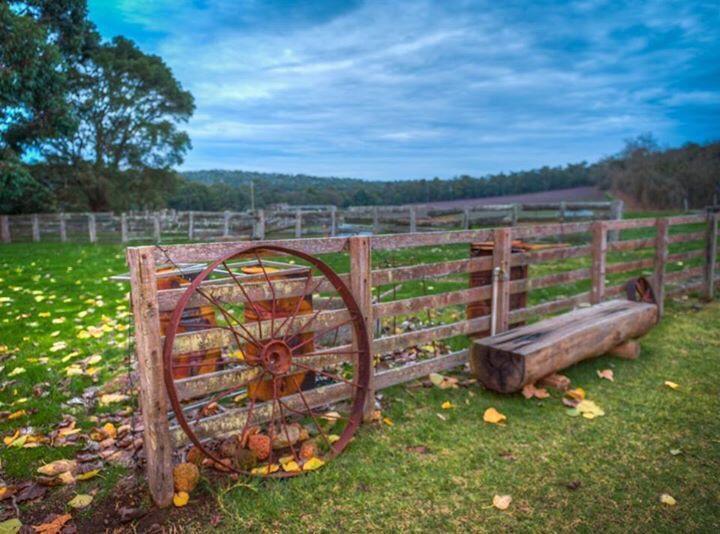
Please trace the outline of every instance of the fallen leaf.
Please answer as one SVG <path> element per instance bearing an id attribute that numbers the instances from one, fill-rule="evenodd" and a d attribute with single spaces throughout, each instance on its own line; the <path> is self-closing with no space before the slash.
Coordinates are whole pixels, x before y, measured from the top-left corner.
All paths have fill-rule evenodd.
<path id="1" fill-rule="evenodd" d="M 670 388 L 675 390 L 679 388 L 680 387 L 679 384 L 675 383 L 671 381 L 666 381 L 665 380 L 664 385 Z"/>
<path id="2" fill-rule="evenodd" d="M 180 491 L 174 494 L 173 497 L 173 502 L 174 506 L 179 507 L 183 507 L 188 504 L 189 498 L 189 493 Z"/>
<path id="3" fill-rule="evenodd" d="M 441 407 L 445 410 L 453 409 L 455 407 L 450 401 L 446 401 L 442 403 Z"/>
<path id="4" fill-rule="evenodd" d="M 75 477 L 77 481 L 78 480 L 82 481 L 90 479 L 96 476 L 100 473 L 100 469 L 94 469 L 81 474 L 79 474 Z"/>
<path id="5" fill-rule="evenodd" d="M 394 422 L 388 417 L 384 417 L 383 420 L 383 422 L 387 425 L 392 427 L 394 424 Z"/>
<path id="6" fill-rule="evenodd" d="M 284 463 L 281 462 L 282 467 L 284 471 L 289 472 L 299 472 L 302 470 L 298 463 L 293 460 L 291 460 Z"/>
<path id="7" fill-rule="evenodd" d="M 604 369 L 606 370 L 598 370 L 596 371 L 599 378 L 602 378 L 610 381 L 614 381 L 614 375 L 613 370 L 609 369 Z"/>
<path id="8" fill-rule="evenodd" d="M 588 400 L 582 400 L 578 405 L 576 409 L 580 412 L 583 417 L 589 419 L 605 415 L 605 412 L 596 404 L 592 401 Z"/>
<path id="9" fill-rule="evenodd" d="M 522 394 L 526 399 L 530 399 L 533 397 L 540 399 L 548 398 L 550 396 L 546 389 L 542 388 L 538 388 L 533 384 L 528 384 L 523 387 Z"/>
<path id="10" fill-rule="evenodd" d="M 319 458 L 315 457 L 312 457 L 304 463 L 302 467 L 303 471 L 310 471 L 318 469 L 323 466 L 325 462 Z"/>
<path id="11" fill-rule="evenodd" d="M 571 389 L 573 390 L 569 390 L 564 394 L 568 397 L 575 400 L 581 401 L 585 399 L 586 395 L 586 394 L 583 388 L 577 387 L 579 388 Z"/>
<path id="12" fill-rule="evenodd" d="M 11 377 L 16 376 L 20 374 L 25 373 L 25 369 L 22 367 L 17 367 L 15 368 L 6 376 Z"/>
<path id="13" fill-rule="evenodd" d="M 675 498 L 674 498 L 670 495 L 665 493 L 660 496 L 660 502 L 668 506 L 675 506 L 677 502 Z"/>
<path id="14" fill-rule="evenodd" d="M 332 444 L 338 441 L 339 441 L 340 438 L 341 437 L 335 434 L 331 434 L 327 436 L 327 439 L 330 444 Z"/>
<path id="15" fill-rule="evenodd" d="M 486 423 L 497 424 L 501 424 L 502 422 L 507 420 L 506 416 L 497 411 L 494 407 L 490 407 L 484 412 L 483 419 Z"/>
<path id="16" fill-rule="evenodd" d="M 109 405 L 107 404 L 122 402 L 129 399 L 128 395 L 117 393 L 112 393 L 110 394 L 104 394 L 101 396 L 99 401 L 100 405 Z"/>
<path id="17" fill-rule="evenodd" d="M 680 449 L 670 449 L 670 451 L 669 451 L 671 455 L 676 456 L 682 454 L 682 450 Z"/>
<path id="18" fill-rule="evenodd" d="M 65 514 L 63 515 L 58 515 L 52 520 L 50 522 L 39 525 L 33 527 L 36 533 L 47 534 L 57 534 L 61 531 L 63 527 L 72 517 L 70 514 Z"/>
<path id="19" fill-rule="evenodd" d="M 81 509 L 86 507 L 90 505 L 93 500 L 93 496 L 86 494 L 78 494 L 72 499 L 67 504 L 73 508 Z"/>
<path id="20" fill-rule="evenodd" d="M 276 464 L 267 464 L 262 466 L 251 469 L 251 474 L 256 475 L 267 475 L 275 472 L 279 470 L 280 466 Z"/>
<path id="21" fill-rule="evenodd" d="M 5 534 L 17 534 L 23 526 L 22 522 L 18 518 L 15 518 L 0 522 L 0 533 Z"/>
<path id="22" fill-rule="evenodd" d="M 37 472 L 43 475 L 50 476 L 56 476 L 62 473 L 72 471 L 77 467 L 77 463 L 73 460 L 61 459 L 49 463 L 42 466 L 37 469 Z"/>
<path id="23" fill-rule="evenodd" d="M 492 502 L 494 507 L 500 510 L 507 510 L 510 505 L 512 501 L 512 497 L 509 495 L 495 495 Z"/>

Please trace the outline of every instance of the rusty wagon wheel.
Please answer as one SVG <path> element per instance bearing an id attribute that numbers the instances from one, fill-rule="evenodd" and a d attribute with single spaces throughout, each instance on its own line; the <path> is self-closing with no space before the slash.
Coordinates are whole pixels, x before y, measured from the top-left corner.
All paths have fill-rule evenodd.
<path id="1" fill-rule="evenodd" d="M 639 302 L 655 304 L 657 303 L 653 288 L 650 282 L 644 277 L 638 277 L 628 281 L 625 287 L 628 300 L 636 302 Z"/>
<path id="2" fill-rule="evenodd" d="M 215 260 L 189 282 L 170 317 L 160 318 L 165 337 L 163 357 L 165 384 L 176 422 L 197 450 L 213 464 L 234 473 L 287 478 L 312 469 L 337 456 L 347 446 L 361 422 L 371 370 L 370 342 L 362 313 L 344 281 L 325 262 L 305 253 L 272 244 L 247 247 Z M 228 432 L 225 419 L 233 419 L 236 433 Z"/>

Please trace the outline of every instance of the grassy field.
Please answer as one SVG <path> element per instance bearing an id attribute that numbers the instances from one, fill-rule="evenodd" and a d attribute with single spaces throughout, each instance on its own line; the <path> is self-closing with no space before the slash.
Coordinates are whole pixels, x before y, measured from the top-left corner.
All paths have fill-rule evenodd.
<path id="1" fill-rule="evenodd" d="M 383 392 L 383 414 L 394 423 L 363 426 L 345 454 L 317 473 L 283 482 L 205 482 L 184 510 L 171 510 L 158 519 L 188 531 L 210 531 L 214 522 L 230 531 L 259 530 L 417 530 L 440 529 L 560 531 L 600 529 L 615 531 L 715 531 L 720 525 L 720 437 L 718 375 L 720 368 L 720 306 L 683 299 L 669 304 L 666 319 L 644 339 L 642 358 L 634 363 L 603 358 L 580 364 L 567 373 L 607 414 L 594 420 L 568 416 L 558 393 L 545 400 L 491 394 L 476 386 L 450 390 L 403 385 Z M 122 247 L 109 245 L 17 244 L 0 248 L 0 431 L 7 438 L 21 427 L 40 434 L 53 430 L 66 414 L 74 415 L 85 432 L 125 405 L 87 409 L 71 400 L 127 372 L 131 319 L 124 286 L 106 278 L 125 269 Z M 95 479 L 53 490 L 55 511 L 62 512 L 73 494 L 98 492 L 90 509 L 72 513 L 81 524 L 99 526 L 97 519 L 112 515 L 115 484 L 131 472 L 119 467 L 107 467 Z M 1 477 L 8 483 L 31 478 L 40 464 L 77 453 L 77 447 L 0 447 Z M 467 247 L 452 246 L 376 254 L 373 262 L 380 267 L 467 257 Z M 467 286 L 463 276 L 443 280 L 403 284 L 396 299 Z M 531 303 L 586 289 L 582 284 L 531 293 Z M 533 276 L 583 267 L 584 260 L 574 260 L 533 270 Z M 483 424 L 482 413 L 491 405 L 508 417 L 507 425 Z M 428 321 L 458 320 L 462 309 L 450 308 L 426 317 Z M 512 495 L 513 501 L 505 513 L 491 507 L 494 494 Z M 339 272 L 347 269 L 345 258 L 331 256 L 328 260 Z M 613 369 L 615 382 L 599 379 L 596 370 Z M 678 500 L 673 507 L 658 502 L 663 492 Z M 22 515 L 34 516 L 33 505 L 22 505 Z M 453 402 L 454 409 L 441 410 L 443 401 Z M 610 262 L 630 258 L 626 255 L 611 255 Z M 677 390 L 663 385 L 668 380 L 680 384 Z M 611 283 L 629 278 L 627 274 L 611 278 Z M 450 345 L 461 346 L 467 342 L 456 338 Z"/>

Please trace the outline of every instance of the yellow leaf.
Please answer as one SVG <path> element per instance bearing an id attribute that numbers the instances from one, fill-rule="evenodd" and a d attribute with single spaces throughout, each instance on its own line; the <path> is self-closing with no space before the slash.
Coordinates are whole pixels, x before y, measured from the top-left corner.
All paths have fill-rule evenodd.
<path id="1" fill-rule="evenodd" d="M 27 411 L 23 409 L 24 410 L 19 410 L 7 416 L 7 421 L 17 419 L 26 415 L 27 415 Z"/>
<path id="2" fill-rule="evenodd" d="M 394 424 L 394 422 L 388 417 L 384 417 L 383 420 L 383 422 L 387 425 L 392 427 Z"/>
<path id="3" fill-rule="evenodd" d="M 72 473 L 73 472 L 67 471 L 66 472 L 60 473 L 57 478 L 64 484 L 67 485 L 76 483 L 75 482 L 75 478 Z"/>
<path id="4" fill-rule="evenodd" d="M 100 362 L 101 362 L 102 358 L 100 355 L 96 354 L 89 357 L 86 362 L 87 365 L 94 365 Z"/>
<path id="5" fill-rule="evenodd" d="M 100 405 L 107 405 L 113 403 L 122 402 L 129 399 L 128 395 L 116 393 L 106 394 L 102 395 L 99 401 Z"/>
<path id="6" fill-rule="evenodd" d="M 282 464 L 282 466 L 284 471 L 289 472 L 297 472 L 301 471 L 301 469 L 299 465 L 293 460 L 292 460 Z"/>
<path id="7" fill-rule="evenodd" d="M 331 434 L 327 436 L 327 438 L 329 443 L 332 444 L 336 442 L 340 439 L 340 436 L 339 436 L 335 434 Z"/>
<path id="8" fill-rule="evenodd" d="M 588 400 L 583 400 L 577 405 L 576 409 L 581 413 L 584 418 L 591 419 L 601 416 L 605 415 L 605 412 L 596 404 L 592 401 Z"/>
<path id="9" fill-rule="evenodd" d="M 22 529 L 23 525 L 21 521 L 17 518 L 13 518 L 0 522 L 0 533 L 5 534 L 16 534 Z"/>
<path id="10" fill-rule="evenodd" d="M 183 507 L 188 504 L 189 498 L 189 493 L 180 491 L 182 492 L 175 493 L 173 497 L 173 502 L 174 506 L 179 507 Z"/>
<path id="11" fill-rule="evenodd" d="M 668 494 L 662 494 L 660 497 L 660 502 L 668 506 L 675 506 L 677 502 L 675 498 Z"/>
<path id="12" fill-rule="evenodd" d="M 42 466 L 37 469 L 37 472 L 43 475 L 50 476 L 56 476 L 62 473 L 74 470 L 78 464 L 73 460 L 61 459 L 49 463 Z"/>
<path id="13" fill-rule="evenodd" d="M 614 381 L 614 374 L 612 370 L 610 369 L 607 369 L 603 370 L 598 370 L 596 371 L 599 378 L 603 378 L 610 381 Z"/>
<path id="14" fill-rule="evenodd" d="M 512 501 L 512 497 L 509 495 L 495 495 L 492 502 L 494 507 L 500 510 L 507 510 L 510 505 Z"/>
<path id="15" fill-rule="evenodd" d="M 3 438 L 4 443 L 6 446 L 10 446 L 20 435 L 20 430 L 16 430 L 14 434 L 11 436 L 7 436 Z"/>
<path id="16" fill-rule="evenodd" d="M 271 474 L 279 470 L 280 466 L 277 464 L 265 464 L 267 465 L 260 466 L 252 469 L 250 474 L 257 475 L 266 475 Z"/>
<path id="17" fill-rule="evenodd" d="M 442 403 L 441 408 L 447 410 L 452 409 L 455 407 L 450 401 L 446 401 Z"/>
<path id="18" fill-rule="evenodd" d="M 67 504 L 73 508 L 79 509 L 84 508 L 90 505 L 93 500 L 93 496 L 86 494 L 78 494 L 72 499 Z"/>
<path id="19" fill-rule="evenodd" d="M 679 384 L 675 383 L 671 381 L 666 381 L 665 380 L 664 385 L 672 389 L 677 389 L 680 387 Z"/>
<path id="20" fill-rule="evenodd" d="M 310 471 L 318 469 L 323 466 L 325 462 L 319 458 L 315 457 L 312 457 L 304 463 L 302 467 L 303 471 Z"/>
<path id="21" fill-rule="evenodd" d="M 112 423 L 109 422 L 104 425 L 103 424 L 102 430 L 109 436 L 113 438 L 117 437 L 117 431 L 115 427 Z"/>
<path id="22" fill-rule="evenodd" d="M 75 478 L 78 480 L 87 480 L 93 478 L 99 474 L 100 470 L 101 469 L 94 469 L 78 475 Z"/>
<path id="23" fill-rule="evenodd" d="M 502 422 L 507 420 L 506 416 L 497 411 L 494 407 L 490 407 L 484 412 L 483 419 L 485 422 L 493 424 L 501 424 Z"/>
<path id="24" fill-rule="evenodd" d="M 25 369 L 21 367 L 17 367 L 10 372 L 7 376 L 10 377 L 16 376 L 25 372 Z"/>
<path id="25" fill-rule="evenodd" d="M 586 394 L 583 388 L 578 387 L 578 388 L 573 389 L 566 392 L 565 395 L 570 398 L 580 401 L 584 400 L 586 396 Z"/>

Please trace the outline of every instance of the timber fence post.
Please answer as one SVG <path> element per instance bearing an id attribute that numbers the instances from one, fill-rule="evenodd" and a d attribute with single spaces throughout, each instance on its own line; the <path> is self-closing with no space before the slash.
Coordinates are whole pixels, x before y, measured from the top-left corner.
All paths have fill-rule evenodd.
<path id="1" fill-rule="evenodd" d="M 188 239 L 193 241 L 194 237 L 194 212 L 189 210 L 188 215 Z"/>
<path id="2" fill-rule="evenodd" d="M 664 311 L 665 289 L 665 270 L 668 256 L 669 234 L 669 221 L 665 218 L 658 218 L 656 222 L 655 261 L 653 278 L 654 284 L 654 292 L 658 307 L 658 317 L 661 317 Z"/>
<path id="3" fill-rule="evenodd" d="M 410 233 L 416 233 L 417 231 L 417 209 L 415 206 L 411 206 L 410 209 Z"/>
<path id="4" fill-rule="evenodd" d="M 228 238 L 230 234 L 230 224 L 231 212 L 227 210 L 225 210 L 223 216 L 223 238 Z"/>
<path id="5" fill-rule="evenodd" d="M 31 215 L 32 227 L 32 238 L 33 242 L 40 242 L 40 235 L 39 218 L 37 214 Z"/>
<path id="6" fill-rule="evenodd" d="M 495 333 L 500 333 L 506 331 L 509 326 L 510 296 L 510 280 L 512 233 L 512 227 L 502 227 L 493 229 L 493 271 L 499 268 L 499 275 L 497 297 L 497 302 L 492 302 L 492 308 L 495 314 Z"/>
<path id="7" fill-rule="evenodd" d="M 335 238 L 337 231 L 337 207 L 333 205 L 330 209 L 330 236 Z"/>
<path id="8" fill-rule="evenodd" d="M 135 347 L 138 364 L 140 393 L 139 399 L 142 416 L 147 478 L 150 492 L 156 504 L 161 507 L 169 506 L 173 499 L 172 447 L 167 416 L 168 404 L 165 390 L 163 358 L 162 353 L 155 265 L 152 252 L 154 247 L 132 247 L 127 249 L 126 255 L 131 277 L 131 298 L 135 328 Z"/>
<path id="9" fill-rule="evenodd" d="M 127 215 L 124 211 L 121 215 L 120 223 L 121 237 L 121 243 L 124 244 L 128 243 L 128 230 Z"/>
<path id="10" fill-rule="evenodd" d="M 253 228 L 253 238 L 259 240 L 265 240 L 265 226 L 266 222 L 264 209 L 256 209 L 256 215 Z"/>
<path id="11" fill-rule="evenodd" d="M 161 226 L 160 215 L 156 212 L 153 217 L 153 233 L 155 243 L 160 243 L 161 239 Z"/>
<path id="12" fill-rule="evenodd" d="M 704 272 L 704 297 L 708 300 L 714 299 L 715 283 L 715 275 L 717 256 L 718 220 L 718 213 L 708 208 L 707 213 L 706 244 L 706 248 Z"/>
<path id="13" fill-rule="evenodd" d="M 610 214 L 610 219 L 617 221 L 622 220 L 623 214 L 624 204 L 622 200 L 615 200 L 611 203 Z M 613 230 L 609 232 L 608 239 L 609 242 L 614 242 L 618 240 L 620 234 L 619 230 Z"/>
<path id="14" fill-rule="evenodd" d="M 295 238 L 298 239 L 302 237 L 302 212 L 301 208 L 296 210 L 295 219 Z"/>
<path id="15" fill-rule="evenodd" d="M 592 238 L 591 292 L 590 299 L 591 304 L 596 304 L 602 302 L 604 296 L 605 290 L 606 260 L 607 250 L 607 229 L 605 221 L 594 221 L 591 226 Z"/>
<path id="16" fill-rule="evenodd" d="M 356 236 L 348 238 L 350 261 L 350 284 L 353 295 L 363 315 L 369 338 L 371 350 L 371 369 L 363 412 L 365 422 L 371 421 L 375 407 L 375 373 L 373 344 L 374 334 L 372 311 L 372 263 L 371 238 L 367 236 Z M 357 350 L 357 341 L 353 340 L 354 350 Z"/>
<path id="17" fill-rule="evenodd" d="M 8 215 L 0 215 L 0 238 L 3 243 L 11 243 L 10 223 Z"/>
<path id="18" fill-rule="evenodd" d="M 67 242 L 66 218 L 66 214 L 62 212 L 59 215 L 59 227 L 60 241 L 63 243 Z"/>
<path id="19" fill-rule="evenodd" d="M 467 231 L 470 227 L 470 209 L 468 208 L 464 208 L 463 211 L 462 228 Z"/>
<path id="20" fill-rule="evenodd" d="M 96 217 L 94 213 L 90 213 L 92 214 L 88 214 L 88 227 L 89 237 L 90 243 L 96 243 L 97 241 L 96 221 Z"/>
<path id="21" fill-rule="evenodd" d="M 372 233 L 376 236 L 379 232 L 379 211 L 377 206 L 373 207 L 373 212 Z"/>

